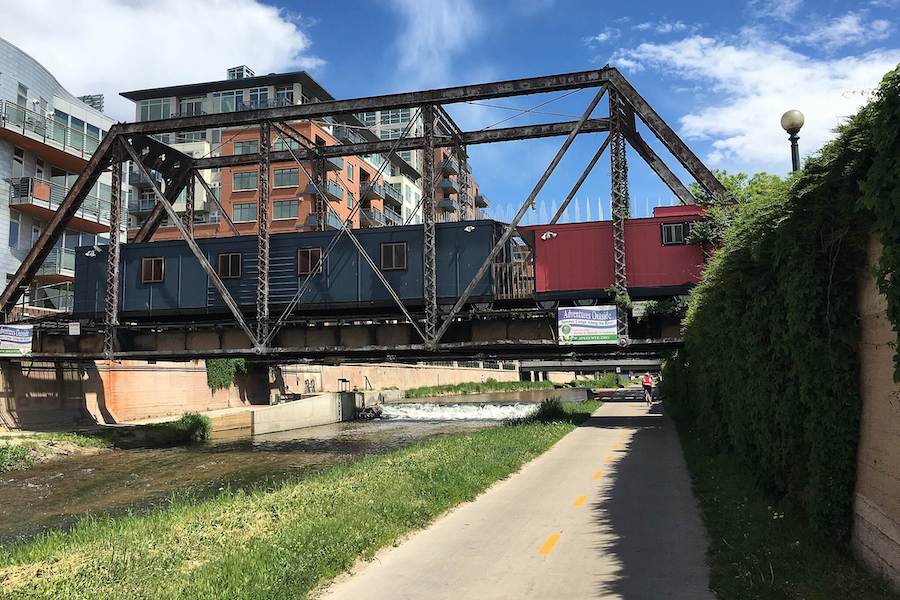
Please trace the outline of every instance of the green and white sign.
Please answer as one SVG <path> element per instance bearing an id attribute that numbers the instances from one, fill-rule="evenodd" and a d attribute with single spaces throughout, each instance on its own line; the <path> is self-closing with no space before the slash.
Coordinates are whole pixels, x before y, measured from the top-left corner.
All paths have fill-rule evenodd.
<path id="1" fill-rule="evenodd" d="M 558 312 L 558 338 L 560 344 L 569 345 L 604 344 L 614 344 L 618 343 L 616 306 L 596 306 L 592 307 L 559 307 Z"/>
<path id="2" fill-rule="evenodd" d="M 5 355 L 26 355 L 31 353 L 32 349 L 33 325 L 0 325 L 0 354 Z"/>

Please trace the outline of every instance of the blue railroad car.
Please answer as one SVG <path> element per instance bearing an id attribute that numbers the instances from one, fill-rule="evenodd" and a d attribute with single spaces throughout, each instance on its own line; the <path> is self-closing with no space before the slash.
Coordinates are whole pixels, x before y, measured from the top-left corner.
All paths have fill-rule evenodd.
<path id="1" fill-rule="evenodd" d="M 347 236 L 342 236 L 326 258 L 322 272 L 312 273 L 313 268 L 337 231 L 271 234 L 270 239 L 270 305 L 286 305 L 309 276 L 314 278 L 301 299 L 300 310 L 320 310 L 390 306 L 394 303 L 387 290 Z M 134 317 L 171 314 L 195 314 L 228 312 L 223 300 L 183 240 L 125 244 L 121 247 L 120 270 L 120 313 Z M 440 223 L 436 225 L 437 295 L 441 303 L 452 303 L 461 294 L 501 235 L 503 225 L 491 220 Z M 412 305 L 423 304 L 423 231 L 420 225 L 353 230 L 358 239 L 402 300 Z M 255 308 L 257 283 L 257 236 L 197 239 L 198 244 L 238 304 L 251 309 Z M 86 247 L 77 249 L 74 300 L 74 313 L 78 315 L 96 315 L 104 312 L 107 252 Z M 473 291 L 470 302 L 488 302 L 493 300 L 492 274 L 489 270 Z M 498 256 L 497 261 L 508 260 L 508 248 Z"/>

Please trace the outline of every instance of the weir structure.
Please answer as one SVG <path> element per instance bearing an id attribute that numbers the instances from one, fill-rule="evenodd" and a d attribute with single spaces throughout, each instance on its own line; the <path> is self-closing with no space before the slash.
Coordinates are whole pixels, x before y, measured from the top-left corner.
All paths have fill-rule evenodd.
<path id="1" fill-rule="evenodd" d="M 721 183 L 617 69 L 608 66 L 603 69 L 394 94 L 113 125 L 0 297 L 0 310 L 5 321 L 102 172 L 112 171 L 112 216 L 108 252 L 104 322 L 74 338 L 65 335 L 59 322 L 38 323 L 35 358 L 63 361 L 107 358 L 181 359 L 244 355 L 274 361 L 300 357 L 323 360 L 412 360 L 481 356 L 540 357 L 606 354 L 616 347 L 562 347 L 555 338 L 555 313 L 540 309 L 464 311 L 472 294 L 578 135 L 607 133 L 550 223 L 556 223 L 608 146 L 610 148 L 615 287 L 624 296 L 627 284 L 624 220 L 630 215 L 626 145 L 630 145 L 684 205 L 694 203 L 693 195 L 637 131 L 639 120 L 710 196 L 727 194 Z M 414 313 L 402 301 L 355 236 L 351 224 L 381 173 L 374 177 L 319 258 L 319 269 L 340 236 L 348 237 L 388 291 L 400 312 L 359 321 L 298 317 L 296 311 L 312 277 L 308 278 L 276 318 L 269 311 L 269 174 L 271 162 L 295 161 L 309 176 L 315 191 L 315 227 L 321 230 L 336 216 L 322 188 L 327 159 L 352 155 L 385 154 L 424 149 L 421 210 L 424 239 L 424 310 Z M 438 305 L 436 289 L 434 186 L 437 178 L 434 149 L 447 146 L 465 167 L 468 145 L 564 136 L 565 140 L 478 270 L 451 307 Z M 174 321 L 122 324 L 119 313 L 119 275 L 120 237 L 115 229 L 121 212 L 122 163 L 129 160 L 150 183 L 156 198 L 155 208 L 131 242 L 148 242 L 166 217 L 175 226 L 234 319 L 203 324 Z M 200 172 L 206 169 L 258 164 L 259 176 L 256 310 L 243 312 L 193 237 L 193 181 L 200 184 L 214 203 L 219 202 Z M 460 103 L 584 89 L 595 91 L 579 120 L 465 131 L 453 121 L 444 106 Z M 413 109 L 424 120 L 422 136 L 411 136 L 409 126 L 398 139 L 318 145 L 299 132 L 291 123 L 400 108 Z M 156 139 L 163 134 L 257 125 L 261 134 L 257 153 L 193 158 Z M 678 345 L 678 338 L 629 340 L 627 315 L 617 321 L 620 344 L 635 354 Z M 280 140 L 293 140 L 299 149 L 273 150 L 270 137 L 273 132 Z M 185 188 L 189 198 L 183 219 L 172 205 Z M 606 95 L 609 115 L 595 118 L 594 111 Z M 226 210 L 218 208 L 232 230 L 237 231 Z"/>

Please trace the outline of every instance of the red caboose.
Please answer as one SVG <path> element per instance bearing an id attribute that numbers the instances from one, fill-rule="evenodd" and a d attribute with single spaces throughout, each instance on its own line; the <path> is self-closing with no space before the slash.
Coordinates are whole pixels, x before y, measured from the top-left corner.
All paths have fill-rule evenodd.
<path id="1" fill-rule="evenodd" d="M 606 298 L 608 289 L 614 285 L 613 240 L 611 221 L 588 222 L 548 225 L 519 226 L 519 233 L 533 251 L 535 299 L 554 300 Z M 655 207 L 653 217 L 625 220 L 626 269 L 630 296 L 637 299 L 682 294 L 699 281 L 706 256 L 700 246 L 687 243 L 691 224 L 704 218 L 702 209 L 696 205 Z"/>

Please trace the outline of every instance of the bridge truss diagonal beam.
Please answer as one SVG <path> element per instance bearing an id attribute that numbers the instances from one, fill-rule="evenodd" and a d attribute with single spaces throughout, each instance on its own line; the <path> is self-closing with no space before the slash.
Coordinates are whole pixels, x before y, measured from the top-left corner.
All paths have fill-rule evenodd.
<path id="1" fill-rule="evenodd" d="M 511 222 L 505 227 L 504 232 L 492 248 L 478 270 L 455 303 L 436 334 L 432 344 L 437 344 L 446 332 L 455 317 L 473 292 L 475 287 L 481 280 L 490 268 L 496 256 L 509 240 L 521 220 L 579 133 L 582 127 L 607 91 L 607 85 L 602 85 L 586 109 L 581 118 L 572 130 L 531 192 L 521 206 Z"/>
<path id="2" fill-rule="evenodd" d="M 121 145 L 134 162 L 136 167 L 140 170 L 142 175 L 148 179 L 153 190 L 157 197 L 157 201 L 164 209 L 204 271 L 210 279 L 241 328 L 255 348 L 259 349 L 259 342 L 247 324 L 241 311 L 231 294 L 196 242 L 189 234 L 174 208 L 154 180 L 150 177 L 149 172 L 144 166 L 137 152 L 131 144 L 124 138 L 116 138 L 121 140 Z"/>

